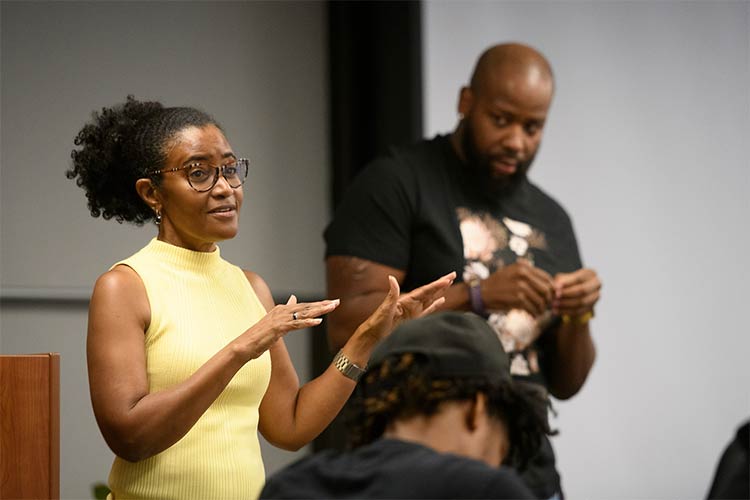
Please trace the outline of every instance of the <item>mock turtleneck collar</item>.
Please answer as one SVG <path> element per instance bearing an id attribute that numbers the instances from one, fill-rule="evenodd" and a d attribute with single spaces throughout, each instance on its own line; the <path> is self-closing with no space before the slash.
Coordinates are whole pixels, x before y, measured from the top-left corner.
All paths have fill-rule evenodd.
<path id="1" fill-rule="evenodd" d="M 202 252 L 191 250 L 173 245 L 157 239 L 153 238 L 146 248 L 160 259 L 186 271 L 202 272 L 211 271 L 220 267 L 222 261 L 218 244 L 213 252 Z"/>

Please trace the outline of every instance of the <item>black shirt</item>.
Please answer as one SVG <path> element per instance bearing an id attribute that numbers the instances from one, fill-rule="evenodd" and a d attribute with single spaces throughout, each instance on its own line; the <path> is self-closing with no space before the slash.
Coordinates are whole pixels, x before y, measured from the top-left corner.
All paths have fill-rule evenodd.
<path id="1" fill-rule="evenodd" d="M 482 278 L 523 256 L 551 275 L 574 271 L 582 267 L 575 236 L 569 216 L 557 202 L 525 178 L 516 188 L 490 200 L 476 187 L 476 180 L 455 153 L 446 135 L 412 145 L 391 149 L 389 154 L 375 160 L 360 173 L 349 188 L 325 232 L 326 256 L 339 255 L 359 257 L 389 266 L 406 272 L 401 290 L 408 291 L 456 270 L 459 280 L 467 281 L 474 275 Z M 518 338 L 524 335 L 502 330 L 517 320 L 506 321 L 506 314 L 499 312 L 488 319 L 501 337 L 504 347 L 511 357 L 517 352 L 519 357 L 512 369 L 513 375 L 547 386 L 542 361 L 535 356 L 535 339 Z"/>
<path id="2" fill-rule="evenodd" d="M 394 439 L 380 439 L 368 445 L 345 453 L 327 450 L 302 459 L 287 467 L 270 477 L 260 495 L 260 499 L 313 499 L 317 498 L 346 499 L 411 499 L 415 498 L 436 499 L 523 499 L 534 498 L 513 470 L 504 467 L 494 468 L 482 462 L 452 454 L 443 454 L 421 445 Z"/>
<path id="3" fill-rule="evenodd" d="M 457 271 L 458 280 L 470 281 L 474 277 L 483 278 L 523 257 L 551 275 L 579 270 L 582 265 L 571 220 L 561 205 L 529 180 L 524 179 L 514 188 L 492 198 L 488 197 L 474 174 L 457 156 L 447 136 L 439 136 L 409 146 L 392 148 L 388 154 L 375 160 L 359 174 L 347 191 L 324 235 L 327 245 L 326 256 L 338 255 L 359 257 L 405 271 L 402 290 L 409 291 L 452 271 Z M 514 377 L 547 386 L 545 355 L 554 344 L 548 341 L 559 323 L 556 317 L 544 323 L 522 311 L 491 311 L 487 321 L 495 329 L 511 359 L 511 372 Z M 523 479 L 541 497 L 549 497 L 559 490 L 559 477 L 555 469 L 554 453 L 547 440 L 529 469 L 523 471 Z"/>

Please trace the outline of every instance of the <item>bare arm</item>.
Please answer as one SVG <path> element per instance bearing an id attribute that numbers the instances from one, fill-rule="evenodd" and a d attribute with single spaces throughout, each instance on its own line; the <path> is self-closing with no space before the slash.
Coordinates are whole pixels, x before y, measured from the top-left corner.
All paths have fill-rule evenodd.
<path id="1" fill-rule="evenodd" d="M 106 441 L 115 454 L 129 461 L 138 461 L 159 453 L 179 440 L 194 424 L 226 386 L 242 364 L 230 349 L 223 349 L 188 379 L 179 385 L 159 393 L 149 394 L 148 389 L 144 335 L 150 316 L 150 307 L 142 283 L 136 273 L 128 267 L 118 266 L 104 275 L 97 281 L 90 304 L 87 349 L 90 388 L 93 408 L 100 428 Z"/>
<path id="2" fill-rule="evenodd" d="M 260 408 L 260 431 L 272 444 L 287 449 L 296 449 L 308 443 L 324 430 L 341 410 L 354 389 L 356 383 L 342 374 L 331 364 L 321 375 L 300 388 L 298 378 L 283 342 L 279 341 L 271 350 L 272 362 L 272 372 L 270 384 Z M 448 275 L 415 291 L 415 295 L 408 297 L 399 295 L 399 285 L 394 277 L 386 277 L 388 291 L 373 313 L 357 326 L 342 348 L 345 355 L 358 366 L 365 366 L 375 345 L 401 321 L 433 312 L 442 304 L 442 299 L 435 299 L 444 288 L 449 287 L 455 275 Z M 261 300 L 267 308 L 273 305 L 271 293 L 259 277 L 248 276 Z"/>
<path id="3" fill-rule="evenodd" d="M 324 430 L 343 407 L 356 385 L 354 381 L 344 376 L 331 366 L 321 375 L 300 388 L 299 379 L 284 343 L 281 339 L 270 349 L 272 364 L 271 380 L 260 407 L 259 430 L 268 441 L 278 447 L 289 450 L 296 450 L 308 443 Z M 360 366 L 365 366 L 373 345 L 362 341 L 367 339 L 360 333 L 350 341 L 345 351 L 350 360 Z M 248 277 L 263 305 L 270 310 L 273 306 L 272 294 L 263 280 L 256 275 Z"/>
<path id="4" fill-rule="evenodd" d="M 588 324 L 582 325 L 570 323 L 560 325 L 554 334 L 554 338 L 550 340 L 550 344 L 546 351 L 548 360 L 546 370 L 549 390 L 552 395 L 561 400 L 571 398 L 581 389 L 595 360 L 595 348 Z"/>
<path id="5" fill-rule="evenodd" d="M 289 330 L 312 326 L 320 321 L 311 319 L 291 321 L 291 310 L 268 315 L 217 353 L 186 380 L 168 389 L 149 394 L 144 337 L 150 318 L 150 308 L 144 287 L 136 272 L 125 266 L 118 266 L 99 278 L 95 286 L 89 310 L 89 325 L 87 341 L 87 355 L 92 406 L 99 426 L 106 441 L 115 454 L 129 461 L 139 461 L 150 457 L 166 449 L 183 437 L 224 389 L 235 374 L 246 362 L 259 356 Z M 331 309 L 330 301 L 307 305 L 319 315 Z"/>
<path id="6" fill-rule="evenodd" d="M 329 343 L 335 350 L 343 345 L 360 322 L 375 309 L 388 291 L 384 284 L 388 275 L 396 277 L 400 285 L 404 281 L 405 271 L 396 269 L 362 258 L 347 256 L 331 256 L 326 259 L 327 272 L 328 296 L 341 298 L 341 306 L 328 317 L 328 331 Z M 497 271 L 481 282 L 482 297 L 487 308 L 495 310 L 524 309 L 537 316 L 547 309 L 553 294 L 553 285 L 551 277 L 543 270 L 533 267 L 527 261 L 521 260 Z M 444 291 L 445 302 L 440 308 L 448 310 L 470 310 L 470 305 L 468 284 L 459 281 Z"/>
<path id="7" fill-rule="evenodd" d="M 391 267 L 368 260 L 355 257 L 343 256 L 331 256 L 326 259 L 327 281 L 327 293 L 329 297 L 335 297 L 340 299 L 341 303 L 337 310 L 329 315 L 327 324 L 329 344 L 332 349 L 338 350 L 347 342 L 354 331 L 378 306 L 389 291 L 388 276 L 394 276 L 399 284 L 403 283 L 405 272 Z"/>
<path id="8" fill-rule="evenodd" d="M 360 323 L 366 319 L 380 304 L 388 292 L 388 276 L 394 276 L 400 286 L 403 282 L 406 272 L 370 260 L 349 256 L 331 256 L 326 259 L 328 296 L 340 298 L 342 304 L 328 316 L 328 338 L 330 347 L 335 350 L 341 348 L 347 341 Z M 454 283 L 443 290 L 444 303 L 439 307 L 443 309 L 469 310 L 468 289 L 466 283 Z"/>

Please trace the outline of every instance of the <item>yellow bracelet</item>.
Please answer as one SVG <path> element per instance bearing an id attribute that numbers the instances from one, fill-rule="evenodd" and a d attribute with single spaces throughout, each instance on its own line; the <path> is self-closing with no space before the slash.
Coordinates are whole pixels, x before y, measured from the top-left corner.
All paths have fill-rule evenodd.
<path id="1" fill-rule="evenodd" d="M 570 315 L 564 314 L 562 316 L 562 324 L 570 324 L 571 322 L 578 325 L 584 325 L 588 323 L 592 319 L 594 315 L 592 311 L 589 311 L 577 317 L 571 317 Z"/>

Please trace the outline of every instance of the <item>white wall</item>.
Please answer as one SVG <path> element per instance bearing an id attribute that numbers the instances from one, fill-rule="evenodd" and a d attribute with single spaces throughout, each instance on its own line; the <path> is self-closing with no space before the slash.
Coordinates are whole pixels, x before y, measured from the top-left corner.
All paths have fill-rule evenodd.
<path id="1" fill-rule="evenodd" d="M 221 244 L 222 254 L 238 265 L 260 272 L 276 294 L 295 292 L 307 296 L 324 294 L 322 230 L 329 216 L 327 132 L 327 100 L 324 3 L 311 2 L 2 2 L 1 105 L 0 277 L 3 297 L 38 297 L 54 301 L 2 302 L 0 313 L 0 352 L 4 354 L 61 351 L 61 493 L 63 498 L 89 498 L 91 483 L 106 480 L 112 457 L 98 431 L 91 412 L 85 366 L 86 300 L 95 278 L 115 262 L 143 246 L 156 233 L 153 225 L 137 228 L 89 217 L 84 192 L 65 176 L 75 135 L 94 110 L 123 101 L 127 94 L 161 101 L 166 105 L 193 105 L 212 113 L 224 127 L 235 150 L 253 161 L 246 187 L 240 234 L 235 240 Z M 309 378 L 309 332 L 297 332 L 287 337 L 291 353 L 302 379 Z M 268 471 L 273 471 L 296 455 L 264 448 Z M 55 299 L 71 297 L 80 301 L 54 304 Z"/>
<path id="2" fill-rule="evenodd" d="M 549 57 L 557 76 L 557 91 L 541 150 L 530 176 L 562 202 L 573 216 L 585 263 L 598 271 L 605 285 L 593 327 L 598 359 L 584 390 L 570 401 L 556 405 L 560 415 L 554 423 L 562 432 L 555 440 L 565 488 L 570 498 L 704 498 L 720 453 L 742 419 L 750 418 L 750 341 L 745 314 L 750 250 L 747 219 L 750 184 L 750 2 L 469 2 L 428 1 L 424 8 L 425 58 L 425 129 L 429 135 L 455 127 L 458 90 L 467 80 L 479 52 L 497 42 L 516 40 L 535 46 Z"/>

